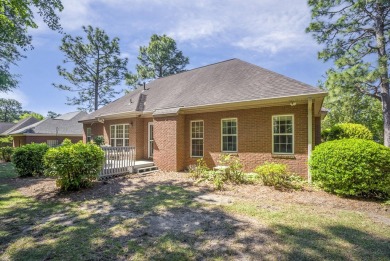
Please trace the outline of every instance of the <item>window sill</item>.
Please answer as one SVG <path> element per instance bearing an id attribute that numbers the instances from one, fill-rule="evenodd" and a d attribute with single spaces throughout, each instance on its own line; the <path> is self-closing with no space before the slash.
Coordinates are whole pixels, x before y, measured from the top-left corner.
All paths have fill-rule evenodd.
<path id="1" fill-rule="evenodd" d="M 227 154 L 235 156 L 238 156 L 238 152 L 236 151 L 234 152 L 222 151 L 219 153 L 223 154 Z"/>
<path id="2" fill-rule="evenodd" d="M 272 154 L 272 158 L 276 158 L 287 159 L 296 159 L 295 154 Z"/>

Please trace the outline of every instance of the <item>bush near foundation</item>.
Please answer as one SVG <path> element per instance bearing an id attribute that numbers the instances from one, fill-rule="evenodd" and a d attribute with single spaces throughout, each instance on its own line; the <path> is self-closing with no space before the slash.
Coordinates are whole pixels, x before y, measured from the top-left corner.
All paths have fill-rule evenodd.
<path id="1" fill-rule="evenodd" d="M 11 159 L 15 167 L 16 171 L 20 177 L 32 176 L 36 176 L 40 175 L 44 173 L 44 169 L 43 158 L 46 152 L 49 148 L 46 143 L 37 144 L 33 143 L 29 144 L 16 148 L 14 151 Z"/>
<path id="2" fill-rule="evenodd" d="M 303 179 L 299 176 L 289 172 L 286 164 L 277 163 L 271 162 L 266 162 L 262 165 L 256 167 L 255 171 L 258 175 L 264 186 L 272 186 L 278 189 L 302 189 L 304 183 Z"/>
<path id="3" fill-rule="evenodd" d="M 240 184 L 247 183 L 246 176 L 243 170 L 243 166 L 240 161 L 238 157 L 228 154 L 221 154 L 218 161 L 218 165 L 225 167 L 217 170 L 210 170 L 207 166 L 203 158 L 197 160 L 197 164 L 189 168 L 190 176 L 195 179 L 197 183 L 203 182 L 207 182 L 212 183 L 217 190 L 223 190 L 226 183 L 235 184 Z"/>
<path id="4" fill-rule="evenodd" d="M 57 178 L 56 185 L 65 191 L 72 190 L 76 190 L 90 186 L 92 181 L 97 179 L 102 168 L 104 157 L 104 151 L 97 145 L 90 143 L 84 144 L 81 142 L 72 145 L 69 141 L 65 141 L 60 147 L 49 149 L 44 158 L 46 169 L 45 174 L 49 176 L 55 177 Z"/>
<path id="5" fill-rule="evenodd" d="M 322 132 L 322 136 L 325 141 L 337 140 L 342 139 L 348 139 L 353 138 L 360 139 L 373 140 L 373 135 L 371 131 L 366 127 L 365 126 L 360 124 L 346 123 L 340 123 L 342 124 L 337 124 L 332 127 L 329 129 L 327 129 Z"/>
<path id="6" fill-rule="evenodd" d="M 11 160 L 12 155 L 14 150 L 14 148 L 10 146 L 5 146 L 7 147 L 0 147 L 0 154 L 1 160 L 2 160 L 6 162 L 10 162 Z"/>
<path id="7" fill-rule="evenodd" d="M 388 197 L 390 194 L 390 149 L 373 141 L 360 139 L 344 139 L 340 140 L 329 141 L 318 145 L 312 153 L 309 165 L 310 165 L 313 181 L 315 182 L 326 191 L 346 196 L 373 197 Z"/>

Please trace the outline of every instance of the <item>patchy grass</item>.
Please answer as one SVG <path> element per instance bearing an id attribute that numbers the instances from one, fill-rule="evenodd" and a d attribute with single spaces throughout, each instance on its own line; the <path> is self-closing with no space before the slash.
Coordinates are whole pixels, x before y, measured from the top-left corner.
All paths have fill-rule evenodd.
<path id="1" fill-rule="evenodd" d="M 8 162 L 9 163 L 0 163 L 0 179 L 3 178 L 16 178 L 17 176 L 16 172 L 15 172 L 13 164 Z"/>
<path id="2" fill-rule="evenodd" d="M 141 177 L 131 180 L 131 188 L 122 193 L 111 193 L 94 198 L 64 202 L 57 200 L 40 200 L 24 195 L 5 178 L 0 186 L 0 260 L 49 260 L 228 260 L 246 259 L 256 260 L 390 260 L 390 226 L 383 215 L 385 222 L 374 221 L 368 213 L 313 205 L 260 200 L 238 195 L 237 200 L 219 205 L 211 202 L 217 196 L 187 184 L 164 179 L 149 181 Z M 13 177 L 13 173 L 1 176 Z M 199 203 L 198 197 L 205 199 Z"/>
<path id="3" fill-rule="evenodd" d="M 284 242 L 283 250 L 290 257 L 299 260 L 308 259 L 319 260 L 317 259 L 338 260 L 390 260 L 390 226 L 376 223 L 369 219 L 366 214 L 343 210 L 335 211 L 330 211 L 321 207 L 289 205 L 290 204 L 277 205 L 273 204 L 271 208 L 249 202 L 237 202 L 231 205 L 221 207 L 229 213 L 249 216 L 267 224 Z"/>

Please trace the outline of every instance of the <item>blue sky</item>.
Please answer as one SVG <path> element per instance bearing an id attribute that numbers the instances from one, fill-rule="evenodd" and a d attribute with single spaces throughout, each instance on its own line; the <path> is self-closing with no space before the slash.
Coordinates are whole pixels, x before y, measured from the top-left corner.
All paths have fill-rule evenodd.
<path id="1" fill-rule="evenodd" d="M 314 86 L 322 79 L 329 65 L 317 60 L 318 44 L 304 31 L 310 21 L 310 11 L 305 0 L 248 0 L 244 1 L 234 0 L 200 0 L 194 1 L 174 0 L 63 0 L 64 10 L 60 15 L 64 32 L 74 35 L 82 35 L 81 25 L 90 25 L 104 29 L 110 37 L 119 37 L 122 55 L 129 58 L 128 69 L 134 72 L 139 45 L 147 45 L 152 34 L 167 34 L 176 40 L 178 47 L 190 60 L 189 69 L 232 58 L 238 58 L 291 77 Z M 0 94 L 1 97 L 13 98 L 22 102 L 23 108 L 46 115 L 48 110 L 63 113 L 76 110 L 75 106 L 66 105 L 66 96 L 74 93 L 57 90 L 52 84 L 64 82 L 58 75 L 56 67 L 62 63 L 63 55 L 59 50 L 62 36 L 58 33 L 50 30 L 40 21 L 39 28 L 31 31 L 33 38 L 34 50 L 26 52 L 27 58 L 19 62 L 14 72 L 21 75 L 19 88 L 12 93 Z M 119 90 L 127 87 L 123 85 L 115 87 Z"/>

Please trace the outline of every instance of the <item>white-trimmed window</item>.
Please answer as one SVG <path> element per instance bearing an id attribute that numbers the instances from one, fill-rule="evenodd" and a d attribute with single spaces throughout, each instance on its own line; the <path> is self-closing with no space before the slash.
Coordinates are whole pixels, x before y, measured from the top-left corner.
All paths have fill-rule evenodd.
<path id="1" fill-rule="evenodd" d="M 91 141 L 92 137 L 92 135 L 91 128 L 86 128 L 86 141 L 89 142 Z"/>
<path id="2" fill-rule="evenodd" d="M 47 145 L 50 147 L 57 147 L 58 145 L 58 140 L 47 140 Z"/>
<path id="3" fill-rule="evenodd" d="M 238 138 L 237 136 L 238 132 L 237 119 L 235 118 L 232 118 L 228 119 L 222 119 L 221 122 L 221 147 L 222 152 L 237 152 L 238 144 Z"/>
<path id="4" fill-rule="evenodd" d="M 293 115 L 276 115 L 272 117 L 272 121 L 273 127 L 272 125 L 273 143 L 273 154 L 294 154 L 294 119 Z"/>
<path id="5" fill-rule="evenodd" d="M 195 121 L 191 121 L 191 127 L 190 125 L 191 131 L 191 157 L 203 157 L 204 149 L 204 124 L 203 120 L 199 120 Z"/>
<path id="6" fill-rule="evenodd" d="M 112 147 L 116 147 L 129 146 L 129 125 L 127 124 L 119 124 L 117 125 L 111 125 L 110 128 L 110 144 Z"/>

